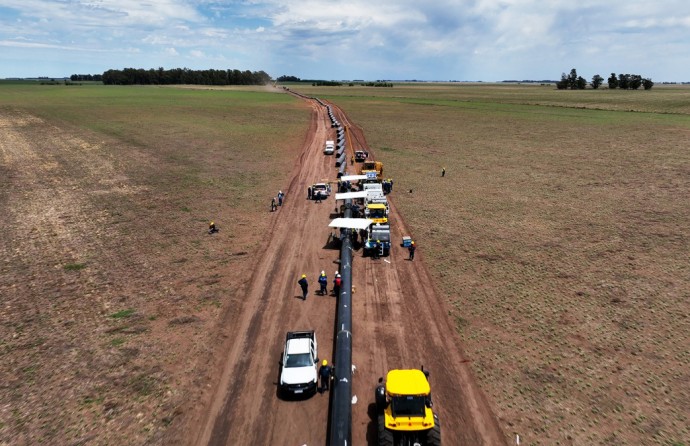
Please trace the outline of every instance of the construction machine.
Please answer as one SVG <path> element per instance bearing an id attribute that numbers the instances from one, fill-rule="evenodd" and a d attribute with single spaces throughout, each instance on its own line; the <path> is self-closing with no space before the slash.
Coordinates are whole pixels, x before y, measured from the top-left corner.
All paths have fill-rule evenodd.
<path id="1" fill-rule="evenodd" d="M 363 243 L 363 256 L 371 255 L 375 257 L 378 256 L 388 256 L 390 253 L 390 248 L 391 244 L 390 239 L 390 225 L 386 224 L 372 224 L 365 232 L 362 237 Z"/>
<path id="2" fill-rule="evenodd" d="M 384 224 L 388 223 L 388 211 L 387 202 L 386 201 L 382 202 L 368 202 L 364 210 L 364 217 L 370 219 L 375 223 Z"/>
<path id="3" fill-rule="evenodd" d="M 433 411 L 428 373 L 421 369 L 398 369 L 389 371 L 384 384 L 381 377 L 375 392 L 375 399 L 378 412 L 378 446 L 441 446 L 440 424 L 437 416 Z"/>
<path id="4" fill-rule="evenodd" d="M 383 172 L 383 163 L 379 161 L 364 161 L 360 168 L 359 175 L 366 175 L 370 172 L 372 172 L 374 176 L 375 174 L 375 178 L 382 178 Z"/>

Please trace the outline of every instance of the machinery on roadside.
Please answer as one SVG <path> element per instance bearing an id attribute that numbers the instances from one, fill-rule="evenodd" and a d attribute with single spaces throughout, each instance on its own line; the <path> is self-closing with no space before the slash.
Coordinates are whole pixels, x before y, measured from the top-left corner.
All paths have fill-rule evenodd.
<path id="1" fill-rule="evenodd" d="M 377 423 L 378 441 L 378 446 L 441 446 L 440 424 L 437 415 L 432 411 L 433 406 L 428 375 L 423 369 L 398 369 L 389 371 L 384 384 L 381 377 L 375 392 L 375 398 L 378 415 Z"/>
<path id="2" fill-rule="evenodd" d="M 387 201 L 381 202 L 368 202 L 364 210 L 364 217 L 369 219 L 376 223 L 380 224 L 384 224 L 388 223 L 388 212 Z"/>
<path id="3" fill-rule="evenodd" d="M 379 161 L 364 161 L 360 168 L 358 173 L 361 175 L 366 175 L 370 172 L 372 172 L 372 175 L 375 175 L 375 178 L 381 179 L 383 174 L 383 163 Z"/>
<path id="4" fill-rule="evenodd" d="M 374 257 L 390 256 L 390 249 L 391 245 L 390 236 L 390 225 L 386 224 L 372 224 L 365 232 L 362 237 L 363 243 L 363 255 L 365 256 L 370 255 Z"/>

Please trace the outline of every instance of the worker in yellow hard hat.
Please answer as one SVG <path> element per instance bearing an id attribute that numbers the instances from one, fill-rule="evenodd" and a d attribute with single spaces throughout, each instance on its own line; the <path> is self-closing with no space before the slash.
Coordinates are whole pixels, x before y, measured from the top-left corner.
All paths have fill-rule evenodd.
<path id="1" fill-rule="evenodd" d="M 209 226 L 209 234 L 212 234 L 218 232 L 218 229 L 215 224 L 214 221 L 210 221 Z"/>
<path id="2" fill-rule="evenodd" d="M 303 300 L 306 300 L 308 291 L 308 284 L 306 276 L 304 273 L 298 281 L 299 286 L 300 285 L 302 291 L 303 297 L 302 295 Z"/>
<path id="3" fill-rule="evenodd" d="M 416 247 L 415 243 L 413 240 L 408 248 L 409 254 L 409 258 L 407 259 L 411 261 L 415 259 L 414 258 Z"/>
<path id="4" fill-rule="evenodd" d="M 319 370 L 320 381 L 321 380 L 318 390 L 321 394 L 322 393 L 329 390 L 329 386 L 332 373 L 332 368 L 328 365 L 328 361 L 324 359 Z"/>

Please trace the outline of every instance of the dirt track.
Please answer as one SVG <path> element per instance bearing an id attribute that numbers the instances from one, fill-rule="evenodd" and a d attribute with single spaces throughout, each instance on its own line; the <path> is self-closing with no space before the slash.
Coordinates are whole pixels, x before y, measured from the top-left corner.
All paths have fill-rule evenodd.
<path id="1" fill-rule="evenodd" d="M 305 401 L 284 401 L 277 397 L 278 364 L 286 331 L 301 329 L 315 329 L 318 337 L 320 358 L 332 359 L 335 297 L 315 295 L 317 274 L 324 269 L 332 281 L 340 251 L 327 243 L 331 232 L 327 226 L 335 205 L 333 198 L 320 203 L 306 200 L 306 186 L 319 180 L 335 178 L 334 157 L 321 154 L 325 139 L 334 139 L 324 108 L 310 101 L 313 110 L 311 126 L 300 158 L 293 168 L 284 206 L 271 215 L 272 227 L 265 239 L 266 251 L 255 266 L 240 311 L 228 311 L 223 322 L 224 331 L 215 353 L 213 378 L 206 393 L 185 410 L 186 417 L 171 429 L 166 442 L 221 445 L 250 444 L 323 445 L 327 440 L 328 395 L 317 395 Z M 353 407 L 353 445 L 376 444 L 371 407 L 375 382 L 389 369 L 425 366 L 429 371 L 435 405 L 441 419 L 443 444 L 505 444 L 505 439 L 485 398 L 471 374 L 443 300 L 439 298 L 424 264 L 424 240 L 418 240 L 420 248 L 415 262 L 407 261 L 407 251 L 395 243 L 390 257 L 377 260 L 361 257 L 361 252 L 354 252 L 353 271 L 353 363 L 357 367 L 352 388 L 358 402 Z M 394 189 L 391 197 L 392 235 L 394 243 L 408 232 L 395 207 L 395 195 L 402 192 Z M 311 292 L 306 302 L 302 301 L 296 281 L 301 274 L 307 274 Z M 351 124 L 350 135 L 362 145 L 367 146 L 361 130 Z M 334 106 L 342 123 L 348 119 Z"/>

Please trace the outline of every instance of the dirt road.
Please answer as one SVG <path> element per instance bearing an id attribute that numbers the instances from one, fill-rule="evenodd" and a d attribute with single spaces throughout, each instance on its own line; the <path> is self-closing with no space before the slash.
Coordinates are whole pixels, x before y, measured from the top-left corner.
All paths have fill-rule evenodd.
<path id="1" fill-rule="evenodd" d="M 338 267 L 339 250 L 327 243 L 331 232 L 327 226 L 335 206 L 334 198 L 318 203 L 306 199 L 306 188 L 313 182 L 337 177 L 333 157 L 322 155 L 325 139 L 335 139 L 324 108 L 309 100 L 313 109 L 311 125 L 301 157 L 292 168 L 291 182 L 282 208 L 266 217 L 273 219 L 271 231 L 265 238 L 265 252 L 254 269 L 241 310 L 228 313 L 223 335 L 215 353 L 215 374 L 205 394 L 185 411 L 186 417 L 170 432 L 169 441 L 185 444 L 233 445 L 242 444 L 323 445 L 327 440 L 328 395 L 317 395 L 305 401 L 285 401 L 277 397 L 278 365 L 285 335 L 288 330 L 315 329 L 319 340 L 319 357 L 331 360 L 336 298 L 315 295 L 316 277 L 324 269 L 331 280 Z M 444 444 L 505 444 L 505 439 L 485 398 L 472 377 L 444 303 L 437 294 L 424 263 L 424 241 L 418 241 L 420 248 L 415 261 L 407 261 L 407 251 L 396 244 L 390 257 L 377 260 L 361 257 L 361 252 L 354 252 L 353 273 L 353 363 L 357 368 L 352 386 L 358 402 L 353 406 L 353 444 L 376 444 L 375 427 L 372 421 L 373 390 L 378 379 L 389 369 L 425 366 L 429 370 L 435 405 L 441 419 Z M 395 189 L 392 195 L 391 211 L 394 243 L 409 232 L 395 210 Z M 297 280 L 301 274 L 307 274 L 310 284 L 310 295 L 306 301 L 301 301 Z M 350 134 L 361 145 L 367 146 L 361 130 L 351 124 Z M 347 123 L 347 117 L 337 107 L 333 107 L 341 122 Z"/>

